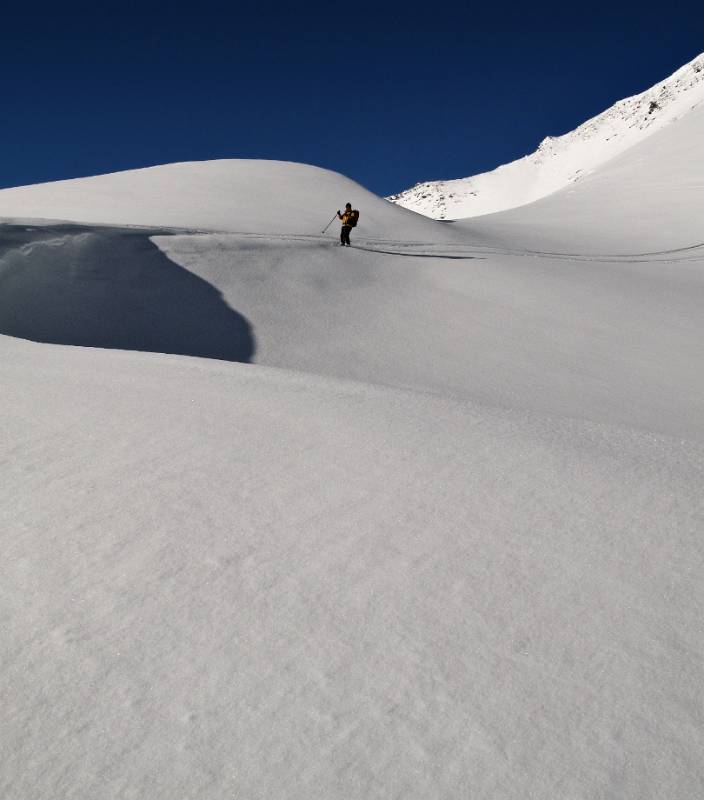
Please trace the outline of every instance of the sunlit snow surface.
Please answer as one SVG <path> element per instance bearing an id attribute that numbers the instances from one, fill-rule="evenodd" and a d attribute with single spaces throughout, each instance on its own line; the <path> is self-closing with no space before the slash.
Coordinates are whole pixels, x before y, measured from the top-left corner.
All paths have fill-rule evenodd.
<path id="1" fill-rule="evenodd" d="M 2 610 L 3 794 L 8 797 L 506 797 L 698 797 L 704 787 L 702 705 L 702 494 L 704 447 L 700 442 L 600 424 L 489 408 L 427 395 L 225 362 L 47 346 L 3 340 Z"/>
<path id="2" fill-rule="evenodd" d="M 641 94 L 622 100 L 568 134 L 545 137 L 535 152 L 489 172 L 453 180 L 431 180 L 421 183 L 389 198 L 400 205 L 433 218 L 453 220 L 488 214 L 529 204 L 566 187 L 577 186 L 610 160 L 688 115 L 691 110 L 704 102 L 704 52 L 669 77 Z M 521 109 L 517 106 L 515 114 L 520 115 Z"/>
<path id="3" fill-rule="evenodd" d="M 214 162 L 0 193 L 0 213 L 15 220 L 0 227 L 0 334 L 0 448 L 1 759 L 0 796 L 11 798 L 513 798 L 693 798 L 704 796 L 704 369 L 704 260 L 700 206 L 675 200 L 702 184 L 702 158 L 686 175 L 663 143 L 671 169 L 658 162 L 666 197 L 658 216 L 662 236 L 634 220 L 651 213 L 640 170 L 604 171 L 578 202 L 592 227 L 583 234 L 553 208 L 531 226 L 508 214 L 454 226 L 433 222 L 377 199 L 334 173 L 275 162 Z M 349 251 L 320 230 L 348 199 L 363 211 Z M 691 115 L 669 127 L 668 142 L 701 149 L 701 117 Z M 621 230 L 608 211 L 616 187 L 635 198 Z"/>

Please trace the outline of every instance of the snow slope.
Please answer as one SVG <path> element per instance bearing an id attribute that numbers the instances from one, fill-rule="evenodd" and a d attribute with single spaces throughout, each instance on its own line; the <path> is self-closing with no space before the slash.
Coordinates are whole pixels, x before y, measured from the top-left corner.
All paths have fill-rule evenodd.
<path id="1" fill-rule="evenodd" d="M 700 105 L 685 116 L 601 167 L 575 184 L 534 203 L 504 212 L 454 223 L 453 228 L 462 229 L 470 241 L 487 243 L 497 247 L 517 247 L 540 251 L 553 251 L 586 255 L 613 254 L 668 258 L 668 251 L 676 251 L 670 256 L 699 258 L 704 239 L 704 105 Z"/>
<path id="2" fill-rule="evenodd" d="M 421 183 L 388 199 L 402 206 L 436 219 L 459 219 L 492 213 L 525 205 L 571 185 L 578 185 L 598 167 L 685 116 L 704 101 L 704 53 L 684 66 L 668 78 L 640 94 L 623 100 L 569 133 L 556 137 L 546 137 L 535 152 L 490 172 L 467 178 L 445 181 L 433 181 Z"/>
<path id="3" fill-rule="evenodd" d="M 41 342 L 174 353 L 256 363 L 315 374 L 422 391 L 498 405 L 673 433 L 693 431 L 704 414 L 704 372 L 691 366 L 703 357 L 701 301 L 704 285 L 701 264 L 680 253 L 675 270 L 663 270 L 662 257 L 640 258 L 636 264 L 532 257 L 527 266 L 525 255 L 465 244 L 413 244 L 355 238 L 356 249 L 340 249 L 333 238 L 260 234 L 151 235 L 155 232 L 66 225 L 33 226 L 5 226 L 6 251 L 0 255 L 0 332 Z"/>
<path id="4" fill-rule="evenodd" d="M 704 413 L 704 371 L 692 365 L 704 362 L 704 320 L 701 310 L 704 287 L 701 252 L 697 261 L 682 260 L 665 270 L 659 256 L 633 263 L 587 262 L 496 253 L 489 248 L 365 243 L 363 249 L 332 251 L 325 242 L 220 235 L 155 237 L 154 241 L 171 260 L 219 290 L 227 304 L 250 322 L 256 341 L 255 362 L 305 372 L 415 390 L 498 405 L 676 434 L 700 431 Z"/>
<path id="5" fill-rule="evenodd" d="M 3 547 L 0 588 L 3 629 L 0 691 L 3 713 L 1 796 L 11 798 L 311 798 L 472 798 L 578 797 L 689 800 L 704 793 L 702 511 L 704 447 L 684 440 L 540 415 L 500 411 L 440 397 L 221 361 L 40 345 L 3 337 L 0 513 Z"/>
<path id="6" fill-rule="evenodd" d="M 361 209 L 360 228 L 370 236 L 401 236 L 420 231 L 432 237 L 431 231 L 440 230 L 415 215 L 392 205 L 340 174 L 312 166 L 287 162 L 242 159 L 180 163 L 78 179 L 0 190 L 0 217 L 74 221 L 98 224 L 128 225 L 236 232 L 253 232 L 319 234 L 334 214 L 348 202 Z"/>
<path id="7" fill-rule="evenodd" d="M 567 219 L 544 218 L 528 251 L 520 221 L 499 216 L 450 225 L 426 219 L 371 196 L 359 202 L 342 175 L 275 162 L 218 162 L 131 173 L 0 193 L 1 212 L 16 221 L 0 225 L 0 543 L 1 797 L 39 798 L 388 798 L 594 798 L 691 800 L 704 794 L 703 480 L 704 476 L 704 251 L 690 248 L 692 229 L 672 228 L 673 253 L 637 255 L 644 230 L 628 224 L 649 201 L 637 182 L 650 172 L 627 165 L 611 179 L 584 184 L 583 210 L 624 255 L 594 254 Z M 658 220 L 668 230 L 680 218 L 678 148 L 700 131 L 692 114 L 661 133 L 673 147 L 657 147 L 667 191 Z M 324 209 L 349 200 L 360 206 L 363 220 L 348 251 L 310 227 Z M 621 223 L 606 221 L 600 207 L 618 186 L 619 174 L 636 207 Z M 243 193 L 242 175 L 267 190 Z M 70 222 L 22 221 L 42 214 Z M 548 254 L 558 239 L 569 255 Z"/>

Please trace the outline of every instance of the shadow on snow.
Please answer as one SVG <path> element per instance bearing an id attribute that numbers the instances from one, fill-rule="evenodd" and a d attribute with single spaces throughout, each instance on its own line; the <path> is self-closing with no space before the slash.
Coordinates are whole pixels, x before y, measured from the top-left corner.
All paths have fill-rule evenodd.
<path id="1" fill-rule="evenodd" d="M 229 307 L 215 288 L 170 260 L 149 240 L 149 236 L 162 232 L 101 227 L 89 228 L 69 224 L 44 227 L 0 225 L 0 333 L 40 342 L 188 355 L 248 363 L 254 354 L 255 344 L 252 329 L 247 319 Z"/>

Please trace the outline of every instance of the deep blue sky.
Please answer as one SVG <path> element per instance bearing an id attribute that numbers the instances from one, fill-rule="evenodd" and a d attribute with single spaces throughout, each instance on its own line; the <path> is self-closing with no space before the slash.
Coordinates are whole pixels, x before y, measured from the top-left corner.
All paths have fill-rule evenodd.
<path id="1" fill-rule="evenodd" d="M 315 164 L 341 171 L 379 194 L 389 194 L 426 179 L 462 177 L 492 168 L 533 150 L 544 136 L 564 133 L 623 97 L 643 90 L 704 51 L 704 9 L 700 3 L 502 3 L 367 3 L 245 2 L 148 5 L 124 0 L 119 3 L 34 5 L 29 10 L 4 8 L 0 37 L 0 82 L 2 90 L 0 185 L 5 187 L 184 160 L 238 157 L 283 159 Z"/>

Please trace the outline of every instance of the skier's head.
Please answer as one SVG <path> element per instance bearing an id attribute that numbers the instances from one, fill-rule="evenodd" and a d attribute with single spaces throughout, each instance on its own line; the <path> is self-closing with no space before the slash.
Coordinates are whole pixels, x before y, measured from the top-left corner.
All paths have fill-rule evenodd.
<path id="1" fill-rule="evenodd" d="M 346 209 L 350 209 L 352 208 L 351 203 L 347 202 L 345 206 Z"/>

